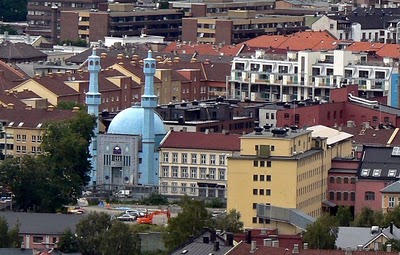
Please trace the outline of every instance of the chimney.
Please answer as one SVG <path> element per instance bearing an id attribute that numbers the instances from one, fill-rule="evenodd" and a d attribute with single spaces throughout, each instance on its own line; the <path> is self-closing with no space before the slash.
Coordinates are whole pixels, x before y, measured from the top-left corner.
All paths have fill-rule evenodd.
<path id="1" fill-rule="evenodd" d="M 72 112 L 79 112 L 80 110 L 80 108 L 76 106 L 74 108 L 73 106 Z"/>
<path id="2" fill-rule="evenodd" d="M 292 254 L 299 254 L 299 248 L 298 244 L 294 244 L 293 251 L 292 249 Z"/>
<path id="3" fill-rule="evenodd" d="M 387 244 L 386 247 L 386 251 L 389 253 L 393 252 L 392 251 L 392 244 Z"/>
<path id="4" fill-rule="evenodd" d="M 304 243 L 303 244 L 303 249 L 306 250 L 308 249 L 308 243 L 306 242 Z"/>
<path id="5" fill-rule="evenodd" d="M 14 104 L 10 103 L 8 104 L 7 105 L 7 109 L 13 109 L 14 108 Z"/>
<path id="6" fill-rule="evenodd" d="M 227 232 L 226 235 L 226 245 L 224 246 L 233 246 L 233 241 L 234 237 L 233 233 L 229 232 Z"/>
<path id="7" fill-rule="evenodd" d="M 393 228 L 394 224 L 392 221 L 390 224 L 390 232 L 393 236 Z"/>
<path id="8" fill-rule="evenodd" d="M 219 242 L 217 241 L 215 242 L 214 243 L 214 249 L 212 250 L 217 251 L 219 250 Z"/>
<path id="9" fill-rule="evenodd" d="M 256 241 L 251 241 L 251 251 L 249 252 L 256 252 L 254 251 L 258 248 L 257 247 Z"/>
<path id="10" fill-rule="evenodd" d="M 55 107 L 53 105 L 49 105 L 47 108 L 47 111 L 51 112 L 52 110 L 53 112 Z"/>
<path id="11" fill-rule="evenodd" d="M 357 251 L 362 251 L 363 249 L 363 245 L 357 245 Z"/>
<path id="12" fill-rule="evenodd" d="M 210 234 L 210 240 L 211 242 L 215 242 L 216 240 L 216 231 L 213 229 L 211 229 L 209 230 Z"/>
<path id="13" fill-rule="evenodd" d="M 251 244 L 252 241 L 251 230 L 247 230 L 246 235 L 246 243 Z"/>

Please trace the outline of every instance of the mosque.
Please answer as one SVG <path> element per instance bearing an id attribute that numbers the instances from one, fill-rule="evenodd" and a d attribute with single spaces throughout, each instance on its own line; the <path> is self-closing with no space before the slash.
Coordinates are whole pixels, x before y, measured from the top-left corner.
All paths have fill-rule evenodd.
<path id="1" fill-rule="evenodd" d="M 111 189 L 116 190 L 126 186 L 158 186 L 159 182 L 159 157 L 158 148 L 161 141 L 166 134 L 163 122 L 159 115 L 154 110 L 157 105 L 157 97 L 154 93 L 154 77 L 156 70 L 156 61 L 152 56 L 152 52 L 148 51 L 148 57 L 144 59 L 143 68 L 145 76 L 145 87 L 140 106 L 133 106 L 122 111 L 115 116 L 108 127 L 107 133 L 98 135 L 99 125 L 98 123 L 95 129 L 95 135 L 89 148 L 92 158 L 91 185 L 103 186 L 107 189 Z M 100 60 L 94 49 L 92 54 L 88 59 L 88 69 L 90 73 L 89 90 L 86 94 L 86 100 L 89 114 L 98 114 L 100 103 L 100 94 L 98 90 L 98 74 L 100 70 Z"/>

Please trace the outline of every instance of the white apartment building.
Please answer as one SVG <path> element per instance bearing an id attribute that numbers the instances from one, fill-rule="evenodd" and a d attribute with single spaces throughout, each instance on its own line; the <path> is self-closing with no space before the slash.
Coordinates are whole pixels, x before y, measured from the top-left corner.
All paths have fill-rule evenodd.
<path id="1" fill-rule="evenodd" d="M 397 99 L 398 67 L 390 63 L 376 62 L 369 62 L 367 53 L 355 53 L 344 50 L 322 51 L 312 51 L 308 50 L 295 52 L 289 51 L 286 55 L 266 54 L 264 50 L 257 50 L 254 57 L 235 57 L 232 64 L 230 83 L 230 93 L 233 98 L 243 99 L 248 98 L 252 100 L 264 100 L 274 102 L 312 99 L 329 101 L 330 90 L 346 84 L 358 84 L 361 96 L 369 98 L 380 96 L 387 96 L 389 105 L 394 104 Z"/>

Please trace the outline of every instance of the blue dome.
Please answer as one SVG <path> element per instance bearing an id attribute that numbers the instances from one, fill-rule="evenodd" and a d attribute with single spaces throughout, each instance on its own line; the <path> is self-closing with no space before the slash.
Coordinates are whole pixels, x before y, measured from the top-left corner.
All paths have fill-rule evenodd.
<path id="1" fill-rule="evenodd" d="M 144 120 L 144 110 L 142 107 L 134 106 L 122 111 L 115 116 L 111 122 L 108 129 L 107 133 L 110 134 L 133 135 L 142 135 L 142 128 Z M 163 122 L 159 115 L 156 113 L 154 113 L 154 135 L 162 135 L 166 134 Z"/>

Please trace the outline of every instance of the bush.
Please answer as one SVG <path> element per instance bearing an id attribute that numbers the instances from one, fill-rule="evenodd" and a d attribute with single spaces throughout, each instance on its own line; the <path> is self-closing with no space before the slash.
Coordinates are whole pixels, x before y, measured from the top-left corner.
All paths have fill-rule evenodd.
<path id="1" fill-rule="evenodd" d="M 167 205 L 168 203 L 168 199 L 163 195 L 157 193 L 153 193 L 147 198 L 143 199 L 140 203 L 144 205 Z"/>
<path id="2" fill-rule="evenodd" d="M 209 201 L 206 203 L 206 207 L 213 208 L 225 208 L 226 206 L 225 204 L 221 199 L 217 198 L 213 198 L 213 199 Z"/>

